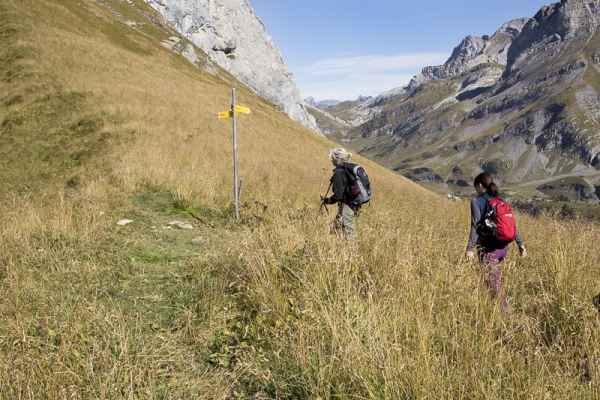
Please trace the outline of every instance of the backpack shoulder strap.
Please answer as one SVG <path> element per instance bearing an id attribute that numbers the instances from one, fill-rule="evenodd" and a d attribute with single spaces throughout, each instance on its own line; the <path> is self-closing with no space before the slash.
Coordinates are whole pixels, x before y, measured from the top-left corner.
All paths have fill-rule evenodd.
<path id="1" fill-rule="evenodd" d="M 349 181 L 354 181 L 355 179 L 356 174 L 355 173 L 356 164 L 349 163 L 345 162 L 347 163 L 343 163 L 342 167 L 346 174 L 346 176 L 351 180 Z"/>
<path id="2" fill-rule="evenodd" d="M 492 198 L 488 193 L 484 193 L 481 195 L 476 197 L 477 202 L 480 210 L 481 217 L 483 218 L 485 215 L 487 211 L 487 207 L 488 203 Z"/>

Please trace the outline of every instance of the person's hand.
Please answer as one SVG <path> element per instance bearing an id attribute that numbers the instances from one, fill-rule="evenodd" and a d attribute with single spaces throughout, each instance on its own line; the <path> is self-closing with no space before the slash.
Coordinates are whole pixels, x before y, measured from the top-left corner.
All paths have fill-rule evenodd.
<path id="1" fill-rule="evenodd" d="M 474 260 L 475 256 L 473 251 L 471 251 L 467 250 L 465 253 L 465 260 L 469 262 Z"/>
<path id="2" fill-rule="evenodd" d="M 526 246 L 519 246 L 519 251 L 522 258 L 525 258 L 527 255 L 527 251 L 525 247 Z"/>

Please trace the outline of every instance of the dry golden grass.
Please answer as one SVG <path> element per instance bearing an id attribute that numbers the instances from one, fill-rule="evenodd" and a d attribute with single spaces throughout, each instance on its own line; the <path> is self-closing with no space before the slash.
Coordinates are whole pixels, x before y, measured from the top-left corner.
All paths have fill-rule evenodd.
<path id="1" fill-rule="evenodd" d="M 4 398 L 461 398 L 597 398 L 600 390 L 598 313 L 590 303 L 598 289 L 599 227 L 593 222 L 518 215 L 519 227 L 530 252 L 528 259 L 518 259 L 514 245 L 502 269 L 502 281 L 511 307 L 508 315 L 490 299 L 481 282 L 477 264 L 462 261 L 468 233 L 468 203 L 452 203 L 358 156 L 372 178 L 375 196 L 357 220 L 358 238 L 351 244 L 329 234 L 327 214 L 318 208 L 318 196 L 326 191 L 332 167 L 326 156 L 335 144 L 295 124 L 272 106 L 237 83 L 237 101 L 253 111 L 238 118 L 239 177 L 244 178 L 240 224 L 233 223 L 231 121 L 215 118 L 231 103 L 231 85 L 198 69 L 161 47 L 154 35 L 128 28 L 95 1 L 7 1 L 0 11 L 22 19 L 2 20 L 2 26 L 18 26 L 19 31 L 1 39 L 10 49 L 29 48 L 34 56 L 2 65 L 5 86 L 0 87 L 0 102 L 21 94 L 22 100 L 3 109 L 0 119 L 15 121 L 0 128 L 4 138 L 15 132 L 32 134 L 41 128 L 75 136 L 77 121 L 102 120 L 93 134 L 107 133 L 108 139 L 81 162 L 57 170 L 41 191 L 20 189 L 4 195 L 0 213 L 0 392 Z M 46 98 L 62 100 L 63 110 L 41 126 L 23 124 Z M 194 223 L 193 231 L 162 229 L 175 218 Z M 71 93 L 86 94 L 79 104 L 63 100 Z M 6 81 L 7 71 L 19 72 L 23 79 Z M 115 224 L 122 217 L 135 220 L 124 228 Z M 116 0 L 105 2 L 115 8 L 129 6 Z M 31 166 L 42 166 L 45 160 L 32 157 Z M 66 181 L 75 174 L 81 179 L 69 186 Z M 155 28 L 158 36 L 172 34 Z M 66 149 L 76 145 L 66 139 Z"/>

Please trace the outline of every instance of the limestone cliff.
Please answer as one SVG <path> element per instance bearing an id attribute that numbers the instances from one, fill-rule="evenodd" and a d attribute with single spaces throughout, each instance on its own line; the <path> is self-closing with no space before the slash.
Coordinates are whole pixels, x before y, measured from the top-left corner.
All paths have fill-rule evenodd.
<path id="1" fill-rule="evenodd" d="M 260 95 L 278 106 L 294 120 L 315 131 L 320 133 L 313 116 L 308 113 L 290 72 L 283 61 L 280 51 L 265 30 L 264 24 L 257 16 L 247 0 L 144 0 L 164 16 L 170 24 L 205 53 L 214 61 Z"/>

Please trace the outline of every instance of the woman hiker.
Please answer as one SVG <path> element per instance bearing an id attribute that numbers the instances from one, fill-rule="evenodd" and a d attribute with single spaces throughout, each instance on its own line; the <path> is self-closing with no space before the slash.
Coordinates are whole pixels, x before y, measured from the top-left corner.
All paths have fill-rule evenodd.
<path id="1" fill-rule="evenodd" d="M 485 211 L 487 200 L 493 197 L 499 197 L 500 193 L 498 186 L 494 183 L 491 175 L 487 173 L 480 173 L 474 180 L 474 186 L 477 196 L 471 202 L 471 222 L 470 235 L 465 255 L 466 261 L 471 261 L 475 258 L 474 249 L 477 248 L 478 252 L 479 260 L 485 268 L 485 282 L 492 296 L 501 304 L 504 309 L 508 309 L 508 304 L 502 292 L 500 281 L 500 263 L 507 256 L 509 242 L 501 242 L 490 236 L 481 234 L 481 224 Z M 527 252 L 517 228 L 515 240 L 518 246 L 521 257 L 526 257 Z"/>

